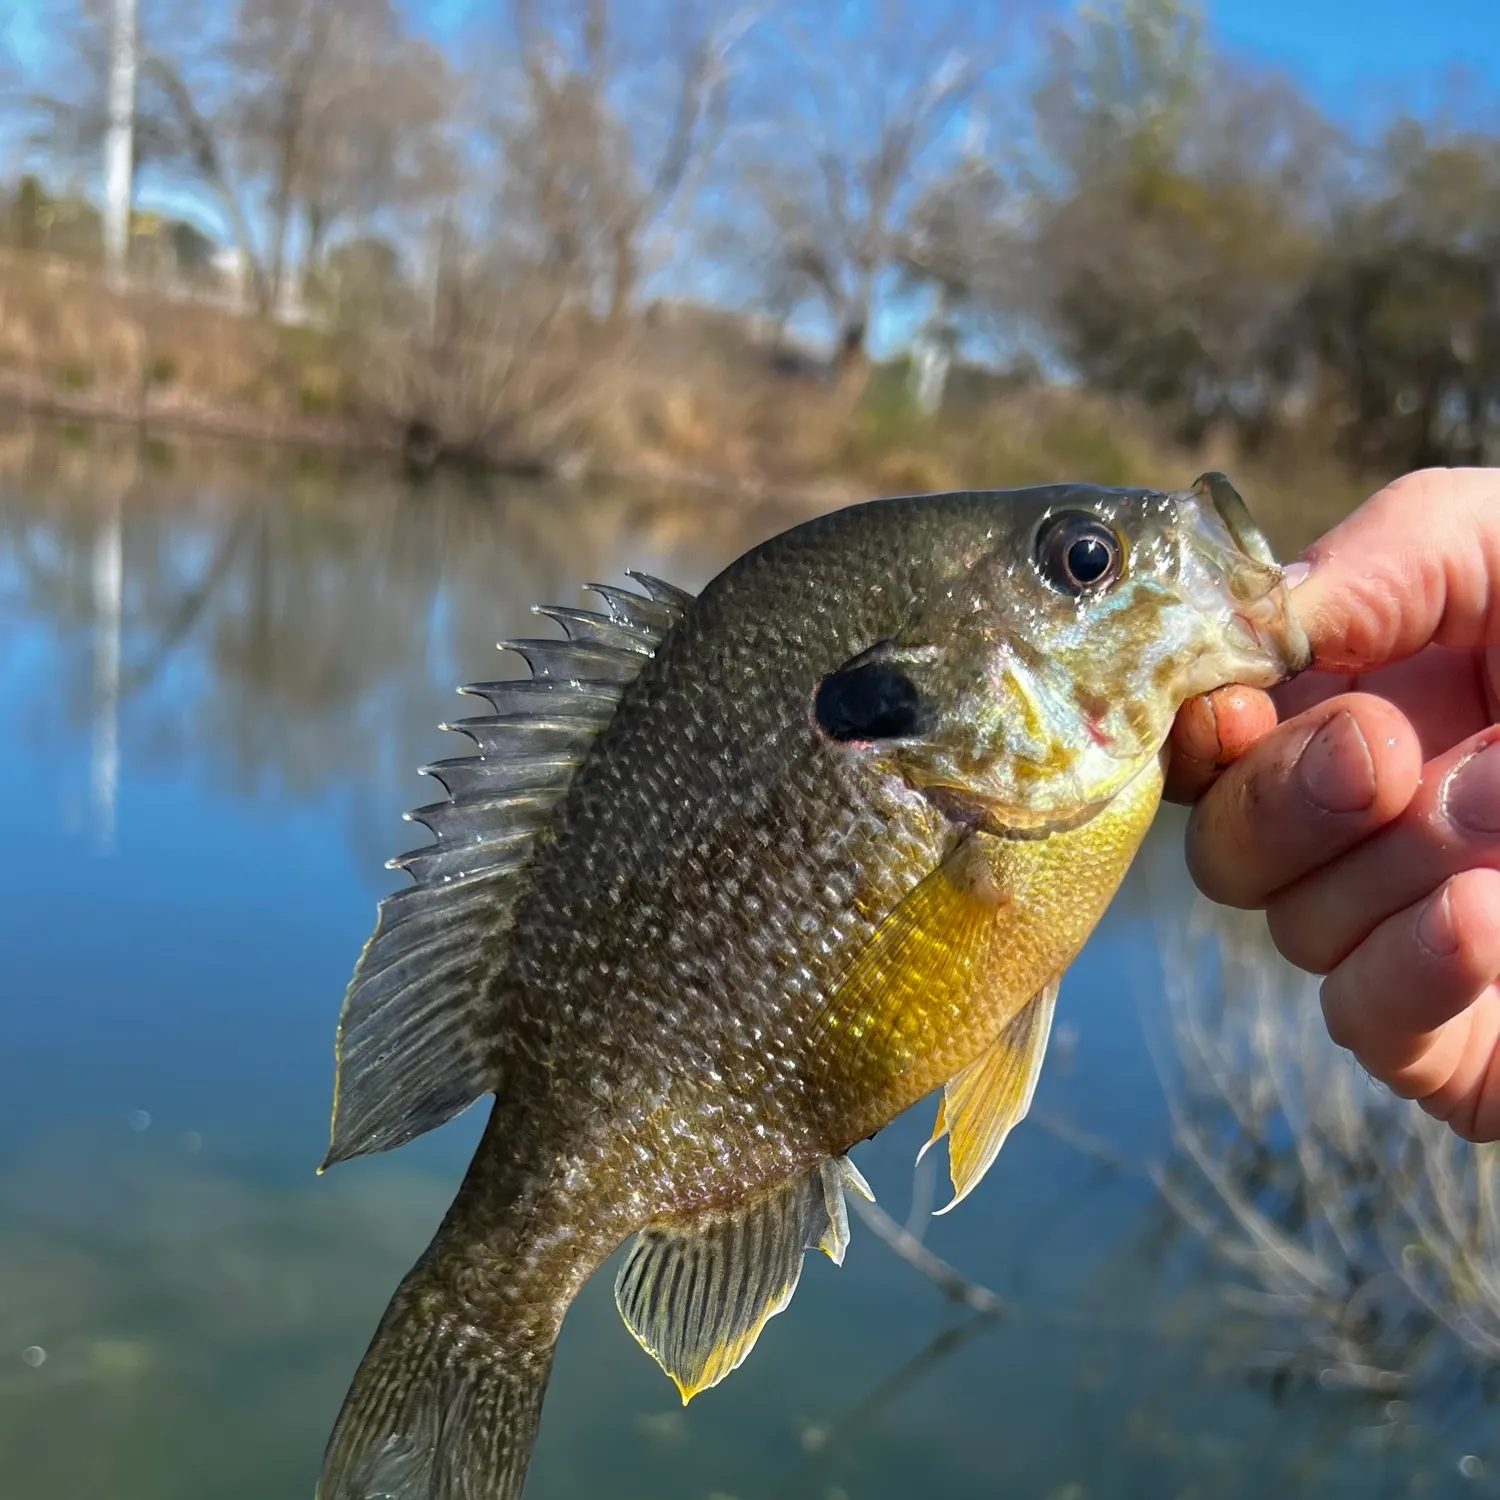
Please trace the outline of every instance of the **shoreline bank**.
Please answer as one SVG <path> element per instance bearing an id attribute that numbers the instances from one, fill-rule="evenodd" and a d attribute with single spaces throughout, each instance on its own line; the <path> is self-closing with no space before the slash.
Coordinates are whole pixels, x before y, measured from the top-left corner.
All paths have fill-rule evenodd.
<path id="1" fill-rule="evenodd" d="M 225 440 L 280 449 L 403 462 L 403 445 L 389 435 L 352 421 L 271 417 L 252 411 L 148 403 L 134 408 L 119 400 L 59 391 L 39 382 L 0 370 L 0 415 L 60 423 L 74 422 L 135 429 L 148 436 Z M 850 503 L 866 495 L 866 489 L 851 480 L 812 480 L 792 483 L 764 476 L 714 472 L 683 466 L 650 454 L 631 464 L 518 457 L 510 460 L 464 453 L 441 456 L 423 468 L 408 467 L 408 477 L 416 481 L 440 473 L 461 473 L 479 480 L 530 480 L 634 486 L 650 485 L 722 500 L 829 505 Z"/>

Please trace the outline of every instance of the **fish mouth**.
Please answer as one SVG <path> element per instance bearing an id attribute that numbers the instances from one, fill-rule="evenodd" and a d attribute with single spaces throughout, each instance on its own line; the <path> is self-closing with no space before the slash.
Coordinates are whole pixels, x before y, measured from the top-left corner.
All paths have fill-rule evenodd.
<path id="1" fill-rule="evenodd" d="M 1257 563 L 1280 570 L 1280 566 L 1266 536 L 1252 516 L 1246 503 L 1223 472 L 1210 471 L 1200 476 L 1193 486 L 1194 492 L 1209 501 L 1240 551 Z"/>
<path id="2" fill-rule="evenodd" d="M 1270 678 L 1263 682 L 1250 682 L 1246 685 L 1270 687 L 1296 676 L 1309 668 L 1312 661 L 1312 651 L 1306 634 L 1284 600 L 1270 594 L 1259 605 L 1232 613 L 1228 639 L 1246 659 L 1263 665 Z M 1284 596 L 1284 590 L 1278 585 L 1278 594 Z"/>
<path id="3" fill-rule="evenodd" d="M 1202 475 L 1192 487 L 1193 494 L 1211 507 L 1239 555 L 1229 557 L 1229 588 L 1234 601 L 1229 626 L 1229 642 L 1247 662 L 1269 677 L 1246 685 L 1271 686 L 1302 673 L 1313 663 L 1310 642 L 1291 605 L 1283 571 L 1265 535 L 1227 476 L 1215 470 Z"/>

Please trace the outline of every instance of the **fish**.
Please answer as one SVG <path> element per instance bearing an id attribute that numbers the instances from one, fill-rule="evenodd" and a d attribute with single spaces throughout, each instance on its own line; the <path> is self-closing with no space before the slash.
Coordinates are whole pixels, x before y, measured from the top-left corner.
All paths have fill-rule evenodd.
<path id="1" fill-rule="evenodd" d="M 447 796 L 411 814 L 433 838 L 395 861 L 413 881 L 381 904 L 339 1015 L 331 1141 L 322 1167 L 400 1146 L 492 1095 L 484 1133 L 449 1211 L 383 1314 L 331 1431 L 316 1492 L 320 1500 L 512 1500 L 522 1492 L 562 1319 L 582 1285 L 625 1243 L 614 1290 L 622 1321 L 688 1400 L 733 1372 L 793 1296 L 809 1249 L 842 1264 L 850 1236 L 847 1194 L 871 1195 L 850 1151 L 928 1095 L 941 1097 L 929 1147 L 945 1139 L 954 1206 L 976 1189 L 1033 1100 L 1063 976 L 1111 902 L 1159 806 L 1169 726 L 1184 700 L 1232 682 L 1265 688 L 1307 667 L 1311 655 L 1271 549 L 1227 477 L 1214 472 L 1181 492 L 1071 484 L 867 500 L 808 520 L 750 549 L 694 595 L 643 572 L 593 590 L 600 610 L 540 606 L 561 634 L 503 642 L 531 675 L 465 687 L 491 710 L 452 724 L 477 750 L 427 767 Z"/>

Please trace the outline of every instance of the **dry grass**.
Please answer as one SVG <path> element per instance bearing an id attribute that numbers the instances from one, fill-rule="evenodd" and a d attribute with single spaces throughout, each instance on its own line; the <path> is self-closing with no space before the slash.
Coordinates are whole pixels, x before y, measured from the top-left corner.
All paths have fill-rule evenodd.
<path id="1" fill-rule="evenodd" d="M 424 335 L 333 333 L 285 326 L 145 291 L 114 297 L 89 273 L 61 261 L 8 253 L 0 264 L 0 393 L 37 408 L 317 443 L 393 447 L 413 418 L 433 424 L 451 450 L 481 461 L 526 459 L 666 482 L 688 481 L 752 495 L 821 494 L 828 504 L 860 495 L 1019 485 L 1063 479 L 1177 486 L 1211 466 L 1230 471 L 1284 555 L 1293 554 L 1373 488 L 1376 481 L 1353 480 L 1313 443 L 1245 462 L 1223 443 L 1190 453 L 1164 440 L 1147 414 L 1126 403 L 1078 390 L 1034 386 L 966 393 L 935 420 L 916 413 L 897 370 L 857 367 L 838 380 L 780 367 L 740 320 L 699 308 L 650 315 L 622 334 L 562 312 L 555 295 L 477 297 L 449 322 L 461 332 L 440 342 Z"/>
<path id="2" fill-rule="evenodd" d="M 142 290 L 122 297 L 110 294 L 94 276 L 60 260 L 7 253 L 0 263 L 0 369 L 15 383 L 73 398 L 80 409 L 120 415 L 188 416 L 243 411 L 273 424 L 357 416 L 354 388 L 347 374 L 348 350 L 335 338 L 254 318 L 232 317 L 216 307 Z"/>

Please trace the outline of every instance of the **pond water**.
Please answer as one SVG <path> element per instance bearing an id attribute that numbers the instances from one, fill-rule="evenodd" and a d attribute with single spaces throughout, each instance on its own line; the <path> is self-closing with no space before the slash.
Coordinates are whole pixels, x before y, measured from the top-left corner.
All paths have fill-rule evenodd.
<path id="1" fill-rule="evenodd" d="M 385 1300 L 438 1221 L 477 1137 L 482 1108 L 402 1151 L 313 1177 L 325 1144 L 335 1015 L 379 896 L 399 883 L 382 862 L 414 839 L 399 814 L 433 795 L 414 768 L 456 749 L 435 725 L 456 713 L 455 684 L 500 674 L 496 639 L 535 630 L 533 602 L 587 603 L 578 586 L 638 567 L 696 589 L 742 548 L 796 519 L 793 512 L 546 489 L 405 487 L 395 477 L 212 449 L 143 447 L 124 434 L 14 429 L 0 434 L 0 822 L 5 851 L 0 943 L 0 1494 L 44 1500 L 309 1500 L 328 1426 Z M 1485 1399 L 1482 1370 L 1456 1350 L 1399 1400 L 1266 1373 L 1265 1353 L 1290 1335 L 1245 1296 L 1242 1277 L 1166 1204 L 1148 1169 L 1173 1158 L 1160 935 L 1190 910 L 1171 815 L 1067 982 L 1035 1112 L 961 1211 L 919 1226 L 932 1252 L 1006 1301 L 1000 1318 L 966 1313 L 859 1221 L 842 1271 L 812 1256 L 798 1296 L 738 1373 L 687 1409 L 618 1322 L 605 1273 L 579 1299 L 561 1341 L 526 1500 L 576 1496 L 845 1500 L 987 1496 L 1048 1500 L 1500 1494 L 1499 1410 Z M 886 1210 L 904 1220 L 930 1103 L 855 1153 Z"/>

